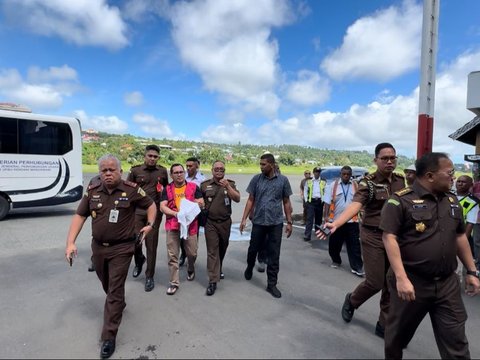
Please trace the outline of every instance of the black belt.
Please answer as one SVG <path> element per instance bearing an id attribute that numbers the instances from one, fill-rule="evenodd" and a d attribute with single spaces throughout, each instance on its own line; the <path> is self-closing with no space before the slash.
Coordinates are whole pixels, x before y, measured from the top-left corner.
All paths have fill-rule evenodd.
<path id="1" fill-rule="evenodd" d="M 377 226 L 375 226 L 362 224 L 362 228 L 363 227 L 371 231 L 375 232 L 379 232 L 382 230 Z"/>
<path id="2" fill-rule="evenodd" d="M 211 222 L 221 223 L 226 221 L 230 219 L 230 217 L 223 219 L 218 219 L 220 220 L 208 218 L 207 221 L 213 221 Z"/>
<path id="3" fill-rule="evenodd" d="M 113 242 L 106 242 L 108 241 L 103 242 L 95 239 L 93 239 L 94 242 L 101 246 L 107 247 L 130 242 L 134 242 L 135 241 L 135 237 L 133 237 L 131 238 L 122 240 L 118 240 Z"/>

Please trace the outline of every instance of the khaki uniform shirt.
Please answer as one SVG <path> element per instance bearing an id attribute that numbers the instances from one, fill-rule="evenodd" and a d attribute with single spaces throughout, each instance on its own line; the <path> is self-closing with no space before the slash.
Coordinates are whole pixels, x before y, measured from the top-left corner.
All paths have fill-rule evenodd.
<path id="1" fill-rule="evenodd" d="M 388 200 L 383 209 L 380 227 L 383 231 L 396 235 L 403 263 L 406 271 L 426 279 L 432 279 L 436 277 L 447 277 L 457 269 L 457 236 L 465 232 L 465 228 L 461 206 L 453 193 L 446 193 L 436 196 L 425 189 L 416 181 L 412 186 L 396 193 Z"/>
<path id="2" fill-rule="evenodd" d="M 134 183 L 122 180 L 120 184 L 109 194 L 108 190 L 104 187 L 103 183 L 96 183 L 90 186 L 80 202 L 76 213 L 81 216 L 85 217 L 92 216 L 92 236 L 95 241 L 109 243 L 121 242 L 130 239 L 134 240 L 135 222 L 135 211 L 138 206 L 146 210 L 152 203 L 152 200 L 147 196 L 143 190 Z M 117 222 L 111 222 L 111 210 L 118 210 Z"/>
<path id="3" fill-rule="evenodd" d="M 147 195 L 158 205 L 160 201 L 160 197 L 164 186 L 168 185 L 168 175 L 167 170 L 165 167 L 158 165 L 152 168 L 144 164 L 138 165 L 132 167 L 128 176 L 127 180 L 135 183 L 144 190 Z"/>
<path id="4" fill-rule="evenodd" d="M 377 171 L 372 174 L 370 174 L 361 179 L 357 190 L 352 201 L 361 203 L 363 206 L 361 220 L 362 225 L 373 227 L 378 227 L 380 222 L 380 217 L 382 208 L 386 200 L 395 192 L 405 188 L 405 180 L 403 176 L 393 172 L 391 182 L 380 173 Z"/>
<path id="5" fill-rule="evenodd" d="M 206 208 L 210 211 L 208 213 L 208 218 L 216 221 L 227 220 L 231 215 L 232 211 L 231 207 L 232 199 L 227 195 L 227 190 L 215 182 L 213 178 L 205 181 L 201 185 L 201 190 L 205 203 Z M 235 182 L 227 179 L 231 187 L 236 190 Z"/>

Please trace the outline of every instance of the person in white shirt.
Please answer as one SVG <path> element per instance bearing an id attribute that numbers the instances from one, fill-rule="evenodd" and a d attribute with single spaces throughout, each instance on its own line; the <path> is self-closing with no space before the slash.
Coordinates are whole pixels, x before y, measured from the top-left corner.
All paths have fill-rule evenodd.
<path id="1" fill-rule="evenodd" d="M 357 215 L 355 216 L 344 225 L 331 234 L 329 240 L 329 254 L 332 260 L 331 267 L 336 268 L 341 265 L 342 261 L 340 253 L 344 242 L 346 243 L 347 252 L 352 273 L 363 278 L 364 273 L 363 268 L 363 263 L 361 255 L 361 248 L 359 238 L 359 227 Z M 325 190 L 324 203 L 324 215 L 325 221 L 335 221 L 339 216 L 352 201 L 354 195 L 358 187 L 357 183 L 352 180 L 352 169 L 348 166 L 344 166 L 341 170 L 341 177 L 328 185 Z"/>
<path id="2" fill-rule="evenodd" d="M 305 182 L 304 191 L 304 199 L 307 209 L 307 214 L 305 230 L 304 235 L 304 241 L 310 241 L 313 227 L 313 224 L 320 226 L 322 222 L 323 208 L 322 198 L 325 184 L 325 180 L 320 179 L 321 168 L 316 166 L 313 170 L 313 178 L 309 179 Z"/>

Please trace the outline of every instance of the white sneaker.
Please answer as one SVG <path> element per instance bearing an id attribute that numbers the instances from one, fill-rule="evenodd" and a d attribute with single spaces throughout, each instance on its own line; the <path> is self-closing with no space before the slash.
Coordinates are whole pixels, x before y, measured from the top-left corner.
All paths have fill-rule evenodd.
<path id="1" fill-rule="evenodd" d="M 352 268 L 351 272 L 356 275 L 360 277 L 362 277 L 365 275 L 365 271 L 364 273 L 363 269 L 356 271 L 358 270 L 353 270 Z"/>
<path id="2" fill-rule="evenodd" d="M 337 268 L 342 265 L 334 262 L 331 262 L 333 263 L 329 266 L 332 268 Z"/>
<path id="3" fill-rule="evenodd" d="M 262 273 L 265 272 L 265 263 L 263 262 L 258 262 L 257 265 L 257 271 Z"/>

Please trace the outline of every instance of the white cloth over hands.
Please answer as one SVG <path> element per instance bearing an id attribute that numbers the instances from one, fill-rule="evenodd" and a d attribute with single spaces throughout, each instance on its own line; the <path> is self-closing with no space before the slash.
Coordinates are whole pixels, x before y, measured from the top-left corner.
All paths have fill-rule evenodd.
<path id="1" fill-rule="evenodd" d="M 180 204 L 180 209 L 177 215 L 177 219 L 180 225 L 180 239 L 188 239 L 188 227 L 195 219 L 200 212 L 200 208 L 198 204 L 189 200 L 182 198 Z"/>

